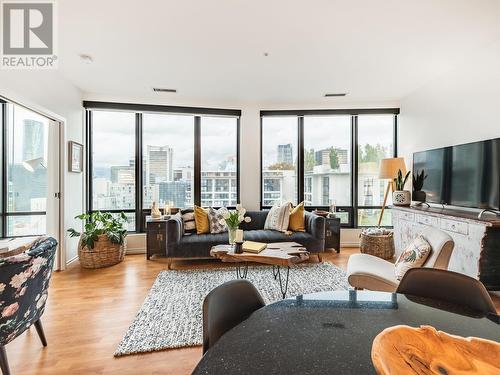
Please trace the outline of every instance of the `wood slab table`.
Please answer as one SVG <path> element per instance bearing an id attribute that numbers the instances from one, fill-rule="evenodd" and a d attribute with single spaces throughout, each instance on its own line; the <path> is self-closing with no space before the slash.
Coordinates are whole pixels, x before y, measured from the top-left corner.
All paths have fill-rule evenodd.
<path id="1" fill-rule="evenodd" d="M 246 279 L 248 271 L 248 263 L 253 262 L 263 264 L 272 265 L 274 279 L 279 281 L 281 292 L 284 300 L 286 296 L 288 285 L 290 266 L 300 263 L 309 259 L 309 253 L 304 246 L 295 242 L 279 242 L 268 244 L 266 248 L 259 253 L 244 252 L 239 254 L 234 252 L 234 247 L 230 245 L 219 245 L 212 247 L 210 255 L 216 258 L 220 259 L 224 262 L 229 262 L 236 263 L 236 272 L 237 278 L 241 278 Z M 286 267 L 286 278 L 283 282 L 280 270 L 281 267 Z"/>

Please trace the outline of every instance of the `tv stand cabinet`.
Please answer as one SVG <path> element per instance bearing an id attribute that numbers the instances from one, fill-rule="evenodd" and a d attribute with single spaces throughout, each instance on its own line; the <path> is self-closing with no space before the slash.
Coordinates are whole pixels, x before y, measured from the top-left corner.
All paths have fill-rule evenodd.
<path id="1" fill-rule="evenodd" d="M 494 216 L 478 218 L 477 212 L 471 212 L 445 208 L 425 207 L 401 207 L 393 206 L 392 211 L 396 257 L 400 254 L 404 249 L 425 227 L 430 226 L 440 229 L 447 233 L 453 238 L 455 245 L 449 264 L 449 270 L 462 273 L 480 280 L 489 291 L 500 291 L 500 218 Z"/>

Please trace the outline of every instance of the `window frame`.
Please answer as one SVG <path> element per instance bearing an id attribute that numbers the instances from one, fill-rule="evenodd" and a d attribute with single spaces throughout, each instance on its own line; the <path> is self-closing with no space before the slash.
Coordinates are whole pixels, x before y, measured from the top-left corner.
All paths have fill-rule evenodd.
<path id="1" fill-rule="evenodd" d="M 393 115 L 393 153 L 392 157 L 397 157 L 398 153 L 398 116 L 400 112 L 400 108 L 375 108 L 373 109 L 332 109 L 310 110 L 266 110 L 260 111 L 260 209 L 268 209 L 272 206 L 263 205 L 263 137 L 264 133 L 263 118 L 277 116 L 293 116 L 297 118 L 298 171 L 297 186 L 297 202 L 303 202 L 305 193 L 304 168 L 304 116 L 319 116 L 350 115 L 351 121 L 351 206 L 336 206 L 337 212 L 347 212 L 349 215 L 349 222 L 340 224 L 344 228 L 364 228 L 358 225 L 358 211 L 361 209 L 380 209 L 382 206 L 366 206 L 358 205 L 358 147 L 358 115 Z M 322 210 L 329 210 L 328 206 L 317 205 L 304 207 L 309 211 L 317 209 Z"/>
<path id="2" fill-rule="evenodd" d="M 145 217 L 150 214 L 150 208 L 143 207 L 143 189 L 144 185 L 142 168 L 143 162 L 143 113 L 193 115 L 194 127 L 194 139 L 193 172 L 194 176 L 193 197 L 193 202 L 196 206 L 201 204 L 201 118 L 205 116 L 236 117 L 236 164 L 237 201 L 240 201 L 240 136 L 241 110 L 231 109 L 208 108 L 142 104 L 88 101 L 84 101 L 83 106 L 85 110 L 85 128 L 86 150 L 85 154 L 87 170 L 85 179 L 86 189 L 86 213 L 94 212 L 92 205 L 92 183 L 93 171 L 92 148 L 93 111 L 98 110 L 111 112 L 115 111 L 135 113 L 135 209 L 127 209 L 101 210 L 101 212 L 118 213 L 116 212 L 135 213 L 135 230 L 130 233 L 145 233 Z"/>

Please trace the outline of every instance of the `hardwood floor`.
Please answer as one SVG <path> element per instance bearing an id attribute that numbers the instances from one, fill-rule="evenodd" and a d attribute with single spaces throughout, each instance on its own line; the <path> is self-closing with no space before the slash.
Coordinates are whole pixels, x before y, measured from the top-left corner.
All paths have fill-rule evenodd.
<path id="1" fill-rule="evenodd" d="M 98 270 L 82 270 L 77 262 L 70 266 L 66 271 L 55 273 L 51 282 L 47 307 L 42 319 L 48 343 L 47 348 L 42 346 L 33 327 L 6 346 L 12 374 L 121 374 L 189 374 L 201 358 L 201 347 L 178 349 L 114 358 L 113 353 L 141 305 L 158 273 L 167 269 L 167 264 L 162 260 L 145 261 L 145 255 L 128 255 L 123 263 L 112 267 Z M 340 254 L 328 253 L 323 256 L 323 261 L 329 261 L 345 269 L 350 255 L 359 251 L 357 248 L 342 249 Z M 173 269 L 200 268 L 227 266 L 216 261 L 192 261 L 173 264 Z M 500 307 L 498 298 L 495 303 Z"/>

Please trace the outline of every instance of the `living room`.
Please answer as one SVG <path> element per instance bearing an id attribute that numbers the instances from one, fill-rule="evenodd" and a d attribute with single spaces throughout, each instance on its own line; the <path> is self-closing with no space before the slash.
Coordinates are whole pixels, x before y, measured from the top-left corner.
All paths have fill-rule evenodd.
<path id="1" fill-rule="evenodd" d="M 496 105 L 500 97 L 500 4 L 495 1 L 417 1 L 212 2 L 48 1 L 2 1 L 2 56 L 0 74 L 1 153 L 0 298 L 0 362 L 3 374 L 59 374 L 380 373 L 419 373 L 416 366 L 389 349 L 393 339 L 403 347 L 421 343 L 420 362 L 439 372 L 499 373 L 500 333 L 496 308 L 500 308 L 499 197 L 500 133 Z M 436 352 L 442 371 L 430 364 Z"/>

